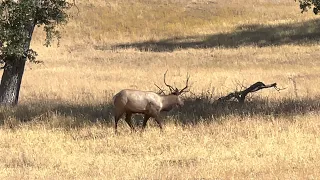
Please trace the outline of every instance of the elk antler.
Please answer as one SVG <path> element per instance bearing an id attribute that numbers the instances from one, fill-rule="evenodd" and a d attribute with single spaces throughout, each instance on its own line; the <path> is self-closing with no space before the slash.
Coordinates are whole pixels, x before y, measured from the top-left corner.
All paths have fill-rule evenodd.
<path id="1" fill-rule="evenodd" d="M 187 74 L 186 86 L 181 90 L 180 89 L 179 94 L 182 94 L 184 92 L 189 92 L 187 91 L 183 91 L 188 88 L 188 83 L 190 76 L 191 75 Z"/>
<path id="2" fill-rule="evenodd" d="M 169 71 L 167 70 L 164 75 L 164 84 L 169 88 L 171 93 L 175 91 L 175 89 L 171 86 L 167 84 L 165 79 L 166 77 L 166 73 Z"/>
<path id="3" fill-rule="evenodd" d="M 165 94 L 163 89 L 161 89 L 158 85 L 154 83 L 154 84 L 160 91 L 156 94 L 161 94 L 159 95 L 164 94 Z"/>

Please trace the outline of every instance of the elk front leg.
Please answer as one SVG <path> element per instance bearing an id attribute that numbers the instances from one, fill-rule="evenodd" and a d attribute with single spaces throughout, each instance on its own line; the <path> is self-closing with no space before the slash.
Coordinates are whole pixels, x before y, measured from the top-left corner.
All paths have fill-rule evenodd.
<path id="1" fill-rule="evenodd" d="M 131 118 L 132 114 L 133 113 L 126 113 L 126 117 L 125 120 L 130 127 L 131 129 L 131 131 L 135 131 L 135 129 L 133 125 L 132 124 Z"/>
<path id="2" fill-rule="evenodd" d="M 149 103 L 147 108 L 148 112 L 148 115 L 151 117 L 153 117 L 159 126 L 162 131 L 162 127 L 160 115 L 160 108 L 157 106 L 151 103 Z M 145 125 L 146 123 L 149 118 L 145 121 L 144 120 Z"/>
<path id="3" fill-rule="evenodd" d="M 155 121 L 157 122 L 159 126 L 161 131 L 163 131 L 162 122 L 162 121 L 159 115 L 155 117 Z"/>

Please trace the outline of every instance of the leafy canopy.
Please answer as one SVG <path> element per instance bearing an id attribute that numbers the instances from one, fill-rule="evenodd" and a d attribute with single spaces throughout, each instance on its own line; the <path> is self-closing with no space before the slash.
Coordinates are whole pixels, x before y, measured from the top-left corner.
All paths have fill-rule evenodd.
<path id="1" fill-rule="evenodd" d="M 34 26 L 43 26 L 44 30 L 46 34 L 45 45 L 49 46 L 51 41 L 56 37 L 59 44 L 60 35 L 59 31 L 55 28 L 60 24 L 66 23 L 68 19 L 68 15 L 66 14 L 66 10 L 70 8 L 72 4 L 64 0 L 1 0 L 0 11 L 0 58 L 4 61 L 10 59 L 9 57 L 27 57 L 31 61 L 35 61 L 36 52 L 28 48 L 31 38 Z"/>
<path id="2" fill-rule="evenodd" d="M 308 11 L 309 8 L 310 10 L 313 6 L 313 10 L 314 14 L 318 14 L 320 9 L 320 0 L 299 0 L 300 6 L 301 11 L 302 9 L 302 13 Z"/>

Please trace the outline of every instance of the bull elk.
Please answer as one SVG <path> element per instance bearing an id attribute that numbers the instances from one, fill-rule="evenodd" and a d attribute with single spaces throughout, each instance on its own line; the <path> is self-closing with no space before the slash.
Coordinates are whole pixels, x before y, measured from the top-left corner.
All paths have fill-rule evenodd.
<path id="1" fill-rule="evenodd" d="M 147 122 L 152 116 L 155 120 L 162 131 L 162 125 L 160 116 L 160 112 L 165 111 L 169 111 L 177 106 L 181 107 L 184 103 L 180 96 L 182 93 L 187 92 L 186 90 L 188 87 L 189 75 L 187 76 L 186 85 L 183 89 L 179 90 L 178 88 L 174 88 L 166 83 L 166 79 L 165 81 L 167 70 L 164 76 L 164 84 L 170 89 L 170 94 L 166 95 L 162 95 L 151 91 L 146 91 L 127 89 L 122 90 L 116 94 L 113 98 L 114 109 L 115 127 L 115 131 L 117 134 L 117 125 L 120 118 L 125 114 L 125 120 L 130 127 L 132 131 L 136 131 L 131 121 L 132 114 L 144 114 L 144 118 L 142 128 L 145 129 Z M 163 93 L 164 91 L 157 86 Z"/>

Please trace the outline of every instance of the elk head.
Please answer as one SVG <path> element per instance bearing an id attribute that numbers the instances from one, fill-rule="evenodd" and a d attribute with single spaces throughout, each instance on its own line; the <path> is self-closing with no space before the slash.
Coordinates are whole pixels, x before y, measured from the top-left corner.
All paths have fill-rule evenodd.
<path id="1" fill-rule="evenodd" d="M 187 90 L 189 86 L 189 84 L 188 86 L 190 76 L 187 73 L 186 86 L 180 90 L 176 87 L 172 87 L 171 85 L 167 84 L 166 79 L 166 75 L 168 71 L 168 69 L 164 74 L 164 84 L 168 87 L 170 92 L 167 96 L 178 96 L 178 102 L 179 102 L 178 104 L 180 107 L 184 105 L 182 98 L 181 100 L 180 95 L 186 92 L 188 92 L 188 90 Z M 160 94 L 165 94 L 163 89 L 162 89 L 158 86 L 155 84 L 156 87 L 159 88 L 160 92 L 159 90 L 158 94 L 162 95 Z"/>

